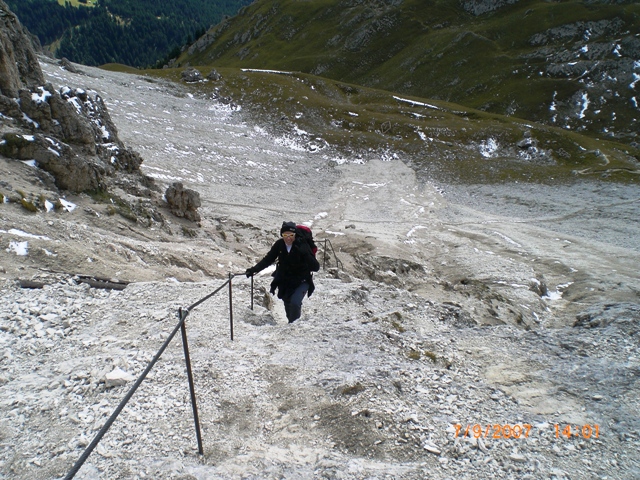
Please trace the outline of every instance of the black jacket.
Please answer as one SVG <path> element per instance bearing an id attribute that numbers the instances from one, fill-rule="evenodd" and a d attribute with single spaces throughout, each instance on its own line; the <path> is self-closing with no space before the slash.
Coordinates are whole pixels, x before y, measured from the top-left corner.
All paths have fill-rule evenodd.
<path id="1" fill-rule="evenodd" d="M 313 254 L 310 247 L 307 242 L 299 238 L 295 239 L 290 252 L 287 252 L 286 245 L 282 238 L 275 242 L 269 252 L 251 269 L 256 273 L 266 268 L 270 265 L 277 261 L 277 265 L 276 270 L 273 275 L 274 279 L 271 285 L 271 293 L 274 293 L 276 288 L 278 288 L 278 297 L 281 298 L 285 297 L 292 293 L 301 283 L 305 281 L 309 283 L 309 287 L 308 296 L 310 296 L 315 288 L 313 284 L 312 272 L 317 272 L 320 267 L 319 263 Z"/>

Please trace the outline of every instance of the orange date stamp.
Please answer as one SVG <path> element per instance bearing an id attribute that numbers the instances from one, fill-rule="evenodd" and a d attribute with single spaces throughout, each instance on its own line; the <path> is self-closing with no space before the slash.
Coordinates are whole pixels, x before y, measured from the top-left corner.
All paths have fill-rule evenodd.
<path id="1" fill-rule="evenodd" d="M 484 425 L 478 424 L 464 426 L 460 424 L 455 424 L 455 437 L 465 437 L 501 439 L 528 439 L 533 428 L 531 424 L 488 424 Z M 555 433 L 555 438 L 567 438 L 598 439 L 600 436 L 600 430 L 599 425 L 595 424 L 591 425 L 566 425 L 554 424 L 552 432 Z M 550 427 L 549 423 L 543 425 Z"/>
<path id="2" fill-rule="evenodd" d="M 519 424 L 511 425 L 507 424 L 503 425 L 497 424 L 479 425 L 481 424 L 467 425 L 465 429 L 461 424 L 455 424 L 455 437 L 461 436 L 465 437 L 484 438 L 505 439 L 512 438 L 528 438 L 532 428 L 532 425 L 528 424 Z"/>

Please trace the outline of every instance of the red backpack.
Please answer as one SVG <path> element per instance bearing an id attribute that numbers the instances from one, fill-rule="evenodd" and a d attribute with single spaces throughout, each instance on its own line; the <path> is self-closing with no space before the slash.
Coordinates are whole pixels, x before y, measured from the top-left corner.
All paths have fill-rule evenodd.
<path id="1" fill-rule="evenodd" d="M 296 235 L 307 242 L 314 256 L 316 255 L 318 249 L 313 239 L 313 235 L 311 230 L 308 226 L 302 225 L 296 225 Z"/>

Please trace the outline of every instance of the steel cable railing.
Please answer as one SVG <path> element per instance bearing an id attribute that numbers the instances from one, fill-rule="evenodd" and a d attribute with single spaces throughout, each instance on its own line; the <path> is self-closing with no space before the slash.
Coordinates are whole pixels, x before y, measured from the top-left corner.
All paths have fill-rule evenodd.
<path id="1" fill-rule="evenodd" d="M 233 316 L 232 279 L 236 276 L 245 275 L 243 273 L 229 274 L 229 278 L 219 287 L 211 293 L 188 307 L 184 308 L 180 307 L 178 311 L 179 322 L 175 327 L 156 354 L 96 435 L 92 441 L 85 449 L 63 480 L 72 480 L 110 428 L 171 342 L 180 329 L 182 340 L 188 379 L 199 454 L 204 454 L 192 371 L 186 329 L 186 318 L 195 308 L 221 291 L 224 287 L 228 285 L 229 302 L 230 340 L 234 340 Z M 342 268 L 342 264 L 338 258 L 329 239 L 319 240 L 324 243 L 323 256 L 323 269 L 326 269 L 328 250 L 327 245 L 329 245 L 335 261 L 339 268 Z M 250 281 L 251 311 L 254 307 L 254 278 L 251 274 Z"/>
<path id="2" fill-rule="evenodd" d="M 338 258 L 334 249 L 329 239 L 319 239 L 318 242 L 324 243 L 323 252 L 323 269 L 326 269 L 326 264 L 330 252 L 332 255 L 335 261 L 336 265 L 339 269 L 343 270 L 343 264 Z"/>
<path id="3" fill-rule="evenodd" d="M 179 322 L 156 354 L 102 427 L 64 478 L 64 480 L 69 480 L 73 478 L 102 439 L 136 391 L 180 329 L 181 331 L 191 398 L 199 454 L 203 454 L 202 440 L 198 415 L 193 377 L 188 346 L 185 322 L 187 317 L 192 310 L 216 294 L 226 286 L 229 285 L 230 324 L 231 340 L 233 340 L 232 287 L 232 279 L 239 274 L 230 274 L 227 281 L 213 292 L 186 308 L 180 308 L 178 312 Z M 253 278 L 251 278 L 251 307 L 253 310 Z"/>

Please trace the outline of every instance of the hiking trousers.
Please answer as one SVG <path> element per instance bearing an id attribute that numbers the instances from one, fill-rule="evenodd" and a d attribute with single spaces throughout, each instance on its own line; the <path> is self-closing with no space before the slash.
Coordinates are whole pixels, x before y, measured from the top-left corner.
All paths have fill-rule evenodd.
<path id="1" fill-rule="evenodd" d="M 305 281 L 295 288 L 291 294 L 283 298 L 284 306 L 287 318 L 290 324 L 292 323 L 300 318 L 302 302 L 309 289 L 309 284 Z"/>

